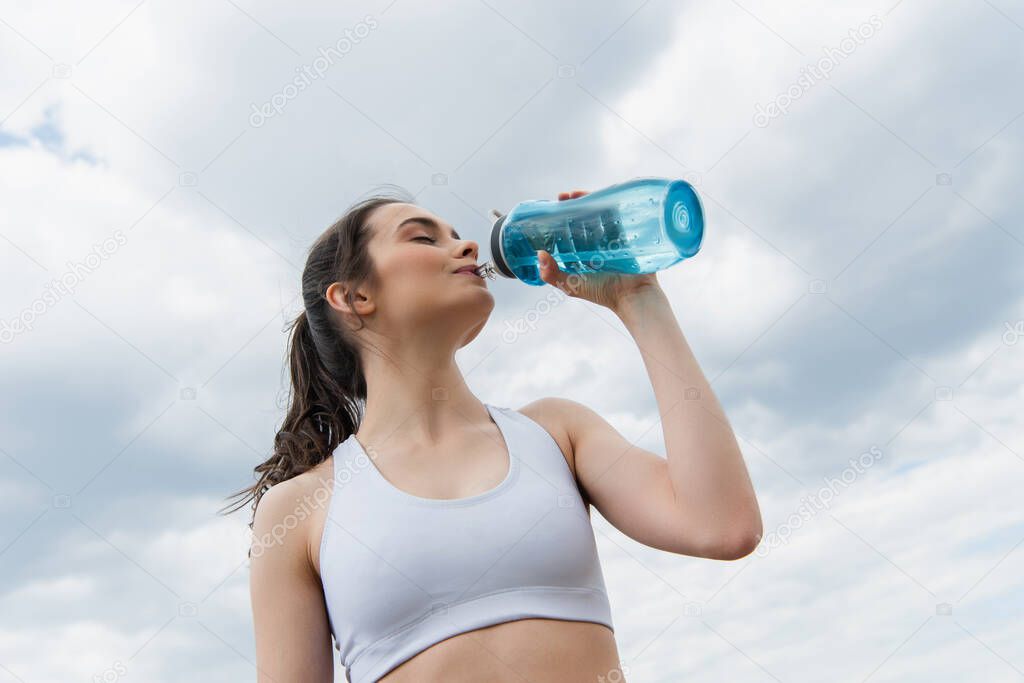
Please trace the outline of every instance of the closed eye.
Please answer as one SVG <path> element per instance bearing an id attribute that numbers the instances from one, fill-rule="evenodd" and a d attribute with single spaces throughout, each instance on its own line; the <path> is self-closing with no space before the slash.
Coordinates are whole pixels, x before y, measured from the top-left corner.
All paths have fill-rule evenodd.
<path id="1" fill-rule="evenodd" d="M 419 236 L 414 238 L 413 237 L 412 241 L 421 240 L 427 240 L 431 243 L 433 243 L 437 241 L 433 238 L 426 236 Z"/>

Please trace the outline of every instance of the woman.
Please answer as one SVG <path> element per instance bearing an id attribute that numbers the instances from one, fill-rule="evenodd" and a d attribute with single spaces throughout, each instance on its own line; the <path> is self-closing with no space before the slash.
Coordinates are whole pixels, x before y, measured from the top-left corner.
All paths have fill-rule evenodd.
<path id="1" fill-rule="evenodd" d="M 571 295 L 609 308 L 622 320 L 642 355 L 658 404 L 668 459 L 632 445 L 603 418 L 579 402 L 549 396 L 514 409 L 481 402 L 469 389 L 453 355 L 478 335 L 496 304 L 485 279 L 475 274 L 479 247 L 403 194 L 384 193 L 354 204 L 311 248 L 302 277 L 304 310 L 294 322 L 290 348 L 291 404 L 269 460 L 256 468 L 259 483 L 241 493 L 253 500 L 251 586 L 259 682 L 327 682 L 333 680 L 332 634 L 351 683 L 426 681 L 624 681 L 589 515 L 590 504 L 622 532 L 648 546 L 674 553 L 721 560 L 741 559 L 756 547 L 762 530 L 758 504 L 734 434 L 684 337 L 655 275 L 568 275 L 540 251 L 542 280 Z M 560 193 L 560 201 L 587 193 Z"/>

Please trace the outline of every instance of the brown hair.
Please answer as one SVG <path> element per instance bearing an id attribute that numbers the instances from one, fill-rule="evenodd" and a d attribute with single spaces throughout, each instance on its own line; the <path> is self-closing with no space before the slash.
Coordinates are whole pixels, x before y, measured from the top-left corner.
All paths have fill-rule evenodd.
<path id="1" fill-rule="evenodd" d="M 292 330 L 287 355 L 291 381 L 287 414 L 275 437 L 272 457 L 254 468 L 256 483 L 229 496 L 241 500 L 227 512 L 234 512 L 251 500 L 253 515 L 261 497 L 271 486 L 303 473 L 326 459 L 341 442 L 357 430 L 367 394 L 366 381 L 357 345 L 348 330 L 334 314 L 324 295 L 329 285 L 340 280 L 356 286 L 366 282 L 376 286 L 377 278 L 367 246 L 372 235 L 367 219 L 377 207 L 394 203 L 414 203 L 415 197 L 398 185 L 382 185 L 366 198 L 350 206 L 341 217 L 321 234 L 310 248 L 301 279 L 304 308 L 284 331 Z"/>

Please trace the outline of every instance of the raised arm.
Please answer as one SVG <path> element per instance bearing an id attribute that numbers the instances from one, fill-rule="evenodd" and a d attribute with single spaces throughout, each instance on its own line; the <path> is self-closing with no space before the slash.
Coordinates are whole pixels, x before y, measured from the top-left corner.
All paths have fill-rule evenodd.
<path id="1" fill-rule="evenodd" d="M 254 623 L 257 666 L 257 683 L 333 683 L 333 655 L 331 635 L 321 583 L 309 557 L 306 528 L 303 523 L 292 524 L 303 504 L 301 483 L 289 479 L 272 487 L 261 497 L 253 522 L 253 541 L 250 565 L 250 592 Z"/>
<path id="2" fill-rule="evenodd" d="M 683 554 L 727 560 L 737 559 L 751 553 L 761 539 L 762 521 L 756 496 L 732 428 L 684 337 L 656 274 L 588 273 L 584 276 L 566 274 L 544 250 L 538 253 L 542 279 L 571 296 L 611 308 L 624 324 L 640 351 L 657 402 L 667 455 L 666 459 L 631 444 L 606 421 L 584 405 L 562 399 L 542 399 L 563 416 L 561 422 L 572 443 L 578 484 L 602 515 L 623 532 L 645 544 Z M 560 193 L 559 200 L 580 196 L 587 192 Z"/>

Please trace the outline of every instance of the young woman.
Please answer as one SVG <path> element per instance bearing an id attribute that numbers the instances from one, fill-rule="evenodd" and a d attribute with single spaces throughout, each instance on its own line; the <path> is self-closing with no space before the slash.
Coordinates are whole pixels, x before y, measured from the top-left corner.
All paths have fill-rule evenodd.
<path id="1" fill-rule="evenodd" d="M 485 280 L 474 273 L 479 246 L 403 194 L 382 193 L 353 205 L 311 248 L 302 277 L 304 309 L 294 322 L 290 347 L 291 403 L 270 459 L 256 468 L 259 483 L 237 494 L 252 502 L 251 591 L 259 682 L 333 682 L 332 635 L 348 680 L 354 683 L 432 681 L 551 682 L 624 680 L 589 513 L 591 503 L 615 527 L 639 542 L 672 553 L 731 561 L 751 553 L 763 528 L 754 491 L 730 425 L 685 340 L 656 276 L 601 273 L 571 277 L 541 251 L 543 281 L 615 312 L 635 341 L 654 388 L 668 459 L 634 446 L 588 406 L 559 397 L 540 398 L 517 409 L 484 403 L 471 392 L 453 356 L 482 330 L 496 304 Z M 567 200 L 587 193 L 560 193 Z"/>

